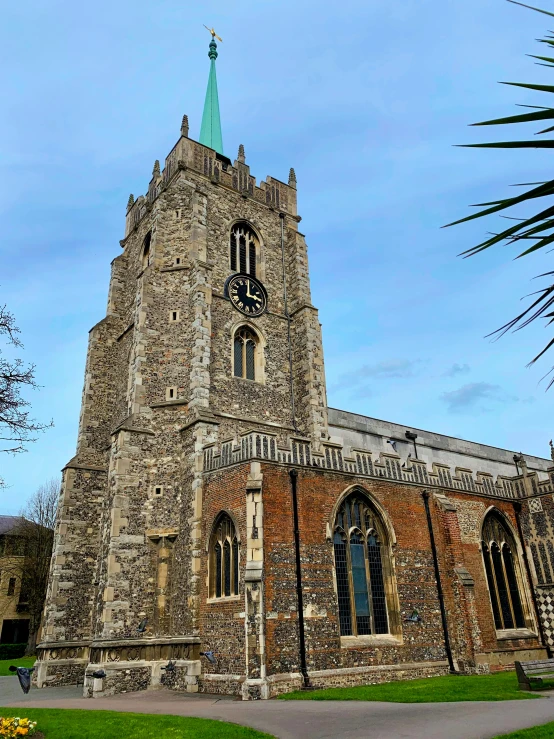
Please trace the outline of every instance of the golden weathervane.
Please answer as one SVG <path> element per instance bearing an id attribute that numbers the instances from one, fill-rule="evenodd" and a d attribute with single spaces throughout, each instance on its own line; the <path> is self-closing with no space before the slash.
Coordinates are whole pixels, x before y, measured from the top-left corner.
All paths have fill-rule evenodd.
<path id="1" fill-rule="evenodd" d="M 204 24 L 204 26 L 211 34 L 213 39 L 214 37 L 217 38 L 221 43 L 222 41 L 222 40 L 216 33 L 213 27 L 211 28 L 210 28 Z"/>

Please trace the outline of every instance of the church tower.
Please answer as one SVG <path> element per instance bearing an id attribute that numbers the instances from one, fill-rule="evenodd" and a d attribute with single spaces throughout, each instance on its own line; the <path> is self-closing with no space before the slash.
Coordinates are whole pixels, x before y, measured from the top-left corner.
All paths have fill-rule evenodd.
<path id="1" fill-rule="evenodd" d="M 189 686 L 200 667 L 199 596 L 205 544 L 203 540 L 203 462 L 211 445 L 238 449 L 252 431 L 263 432 L 274 450 L 294 438 L 318 448 L 328 437 L 326 392 L 321 334 L 317 311 L 311 302 L 306 242 L 298 227 L 296 175 L 291 167 L 286 183 L 271 176 L 258 183 L 250 171 L 242 144 L 233 162 L 224 154 L 216 76 L 217 45 L 213 33 L 209 48 L 210 69 L 199 142 L 189 138 L 188 116 L 183 117 L 179 139 L 161 166 L 156 160 L 146 194 L 129 198 L 120 254 L 113 259 L 106 315 L 90 331 L 76 455 L 66 464 L 37 675 L 39 685 L 68 683 L 87 672 L 86 690 L 98 692 L 101 678 L 90 678 L 94 666 L 137 661 L 146 668 L 131 678 L 144 686 L 160 680 L 159 668 L 170 659 L 188 660 Z M 116 689 L 109 681 L 126 680 L 121 669 L 102 682 L 103 693 Z M 242 579 L 238 562 L 233 577 Z"/>

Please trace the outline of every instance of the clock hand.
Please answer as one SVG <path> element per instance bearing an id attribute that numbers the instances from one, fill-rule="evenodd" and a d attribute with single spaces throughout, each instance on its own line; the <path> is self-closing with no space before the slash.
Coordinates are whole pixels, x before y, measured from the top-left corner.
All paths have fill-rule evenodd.
<path id="1" fill-rule="evenodd" d="M 246 297 L 251 298 L 255 297 L 254 296 L 250 294 L 249 288 L 251 284 L 247 283 L 246 293 Z"/>

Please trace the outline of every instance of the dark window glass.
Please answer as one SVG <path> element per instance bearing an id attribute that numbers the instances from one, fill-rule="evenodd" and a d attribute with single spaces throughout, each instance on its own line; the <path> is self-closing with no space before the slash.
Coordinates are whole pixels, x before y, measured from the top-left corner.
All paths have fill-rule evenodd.
<path id="1" fill-rule="evenodd" d="M 346 544 L 340 533 L 336 532 L 334 538 L 334 544 L 335 564 L 338 596 L 339 616 L 340 632 L 342 636 L 348 636 L 352 634 L 349 583 Z"/>
<path id="2" fill-rule="evenodd" d="M 502 629 L 502 624 L 496 591 L 496 588 L 492 571 L 490 553 L 488 547 L 483 543 L 483 555 L 487 579 L 495 624 L 496 629 Z"/>
<path id="3" fill-rule="evenodd" d="M 495 577 L 503 621 L 504 628 L 509 629 L 514 627 L 507 587 L 503 570 L 501 553 L 497 544 L 493 543 L 491 547 L 491 552 Z"/>
<path id="4" fill-rule="evenodd" d="M 230 235 L 230 266 L 231 270 L 236 271 L 237 261 L 237 233 L 233 230 Z"/>
<path id="5" fill-rule="evenodd" d="M 514 570 L 512 554 L 508 546 L 505 544 L 502 550 L 507 581 L 512 604 L 513 613 L 516 627 L 522 629 L 525 625 L 520 597 Z"/>
<path id="6" fill-rule="evenodd" d="M 234 375 L 238 377 L 243 377 L 243 342 L 240 337 L 236 337 L 234 341 Z"/>
<path id="7" fill-rule="evenodd" d="M 222 562 L 222 553 L 221 546 L 218 541 L 215 546 L 215 597 L 221 597 L 222 593 L 222 580 L 221 576 Z"/>
<path id="8" fill-rule="evenodd" d="M 210 596 L 216 598 L 227 597 L 239 594 L 239 545 L 234 524 L 228 514 L 224 514 L 219 517 L 210 542 Z"/>
<path id="9" fill-rule="evenodd" d="M 233 542 L 233 591 L 235 595 L 239 595 L 239 551 L 238 542 L 236 537 Z"/>
<path id="10" fill-rule="evenodd" d="M 353 534 L 350 539 L 350 545 L 352 576 L 352 580 L 354 592 L 354 600 L 356 612 L 357 630 L 358 635 L 366 635 L 371 633 L 369 602 L 363 542 L 361 537 Z"/>
<path id="11" fill-rule="evenodd" d="M 223 548 L 224 558 L 223 570 L 224 568 L 224 580 L 225 596 L 231 596 L 231 559 L 230 544 L 228 540 L 225 540 Z"/>
<path id="12" fill-rule="evenodd" d="M 496 629 L 503 629 L 522 628 L 526 626 L 522 597 L 518 582 L 518 570 L 519 564 L 514 554 L 517 550 L 514 538 L 500 514 L 493 510 L 485 520 L 483 527 L 483 543 L 482 550 L 495 624 Z M 537 551 L 531 547 L 536 567 L 539 559 Z"/>
<path id="13" fill-rule="evenodd" d="M 8 584 L 7 596 L 13 596 L 15 593 L 16 578 L 10 578 Z"/>
<path id="14" fill-rule="evenodd" d="M 251 239 L 249 242 L 249 274 L 254 277 L 256 276 L 256 245 L 255 241 Z"/>
<path id="15" fill-rule="evenodd" d="M 255 343 L 251 340 L 247 340 L 245 345 L 246 361 L 246 378 L 251 380 L 255 380 Z"/>
<path id="16" fill-rule="evenodd" d="M 240 268 L 239 272 L 244 273 L 248 272 L 247 271 L 247 261 L 246 238 L 242 233 L 239 237 L 239 246 Z"/>
<path id="17" fill-rule="evenodd" d="M 337 581 L 340 632 L 342 636 L 376 634 L 388 633 L 389 627 L 383 556 L 383 548 L 374 528 L 380 526 L 373 511 L 362 497 L 354 494 L 346 499 L 337 513 L 334 538 L 335 565 Z"/>
<path id="18" fill-rule="evenodd" d="M 383 572 L 380 545 L 373 533 L 368 538 L 368 554 L 372 602 L 374 617 L 374 623 L 375 633 L 380 634 L 388 633 L 388 622 L 386 604 L 386 597 L 383 578 Z"/>

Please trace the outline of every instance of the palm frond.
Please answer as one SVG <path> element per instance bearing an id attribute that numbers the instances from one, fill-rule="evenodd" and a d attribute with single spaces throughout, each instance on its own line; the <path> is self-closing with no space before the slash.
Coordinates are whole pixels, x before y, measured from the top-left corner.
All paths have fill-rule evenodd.
<path id="1" fill-rule="evenodd" d="M 524 218 L 504 214 L 500 212 L 539 198 L 548 198 L 554 196 L 554 179 L 541 182 L 518 183 L 514 186 L 531 188 L 516 196 L 477 204 L 478 211 L 446 225 L 452 226 L 496 213 L 502 217 L 516 222 L 498 233 L 488 233 L 486 240 L 460 253 L 467 258 L 499 244 L 510 246 L 522 241 L 534 242 L 518 255 L 516 259 L 535 253 L 554 243 L 554 204 L 547 204 L 534 215 Z M 532 298 L 531 304 L 503 326 L 489 334 L 497 339 L 509 332 L 523 329 L 538 319 L 546 319 L 546 326 L 554 325 L 554 283 L 525 297 Z M 546 106 L 517 105 L 533 111 L 470 124 L 474 126 L 485 126 L 530 123 L 554 120 L 554 108 Z M 519 140 L 492 142 L 460 145 L 469 148 L 498 149 L 554 149 L 554 139 Z M 505 85 L 543 93 L 554 93 L 554 85 L 517 82 L 501 82 Z M 554 68 L 554 57 L 543 55 L 528 55 L 542 66 Z M 531 361 L 528 366 L 535 363 L 554 346 L 553 337 Z M 554 13 L 513 0 L 507 1 L 552 17 Z M 554 34 L 548 32 L 539 42 L 554 48 Z M 554 132 L 554 124 L 535 132 L 535 137 Z M 537 276 L 542 278 L 554 275 L 554 270 Z M 554 376 L 549 383 L 547 389 L 554 385 Z M 545 376 L 554 372 L 554 366 Z"/>

